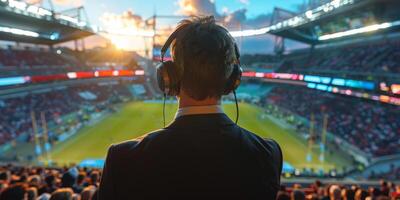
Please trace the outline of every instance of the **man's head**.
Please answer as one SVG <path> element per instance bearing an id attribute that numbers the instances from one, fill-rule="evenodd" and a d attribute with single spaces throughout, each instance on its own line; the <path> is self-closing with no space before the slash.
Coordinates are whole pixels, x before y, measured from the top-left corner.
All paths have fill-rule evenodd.
<path id="1" fill-rule="evenodd" d="M 234 64 L 238 64 L 238 59 L 239 53 L 236 47 L 234 40 L 226 29 L 216 23 L 214 17 L 198 17 L 181 21 L 176 30 L 179 30 L 175 36 L 175 38 L 172 42 L 171 50 L 177 77 L 179 84 L 179 94 L 183 93 L 194 100 L 201 101 L 210 98 L 220 98 L 226 90 L 228 82 L 234 68 Z"/>

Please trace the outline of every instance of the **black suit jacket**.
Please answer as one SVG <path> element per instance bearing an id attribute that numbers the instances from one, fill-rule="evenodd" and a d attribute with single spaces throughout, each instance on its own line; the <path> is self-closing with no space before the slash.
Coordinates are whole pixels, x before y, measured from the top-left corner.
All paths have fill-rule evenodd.
<path id="1" fill-rule="evenodd" d="M 190 115 L 178 117 L 167 127 L 149 134 L 139 139 L 125 142 L 109 147 L 99 191 L 99 200 L 108 200 L 151 199 L 191 199 L 195 198 L 208 199 L 255 199 L 274 200 L 280 184 L 280 176 L 282 168 L 282 155 L 280 147 L 275 141 L 268 139 L 263 139 L 252 133 L 238 126 L 224 114 L 205 114 L 201 115 Z"/>

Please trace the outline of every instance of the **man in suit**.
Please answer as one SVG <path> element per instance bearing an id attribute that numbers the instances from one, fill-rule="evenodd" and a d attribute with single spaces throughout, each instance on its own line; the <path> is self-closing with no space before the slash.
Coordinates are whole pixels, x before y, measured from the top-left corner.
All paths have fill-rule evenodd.
<path id="1" fill-rule="evenodd" d="M 234 40 L 226 29 L 216 24 L 213 17 L 203 17 L 182 21 L 163 47 L 162 55 L 172 43 L 172 55 L 173 61 L 163 62 L 158 69 L 159 88 L 166 94 L 178 96 L 179 108 L 172 123 L 160 130 L 155 131 L 135 140 L 124 142 L 110 147 L 107 156 L 99 191 L 99 200 L 155 199 L 191 199 L 195 198 L 210 199 L 259 199 L 274 200 L 280 185 L 280 176 L 282 168 L 282 154 L 279 145 L 271 139 L 264 139 L 240 127 L 223 113 L 221 106 L 221 96 L 234 91 L 240 82 L 241 70 L 239 64 L 239 54 Z"/>

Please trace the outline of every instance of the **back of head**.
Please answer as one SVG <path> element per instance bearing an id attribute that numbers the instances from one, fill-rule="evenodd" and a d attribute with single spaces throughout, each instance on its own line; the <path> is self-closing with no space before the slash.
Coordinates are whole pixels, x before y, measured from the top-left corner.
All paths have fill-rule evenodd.
<path id="1" fill-rule="evenodd" d="M 28 198 L 26 199 L 31 200 L 36 200 L 38 196 L 38 192 L 36 187 L 30 187 L 27 191 L 27 196 Z"/>
<path id="2" fill-rule="evenodd" d="M 10 179 L 10 172 L 5 170 L 1 171 L 0 172 L 0 182 L 4 182 L 8 183 Z"/>
<path id="3" fill-rule="evenodd" d="M 17 184 L 11 185 L 11 186 L 7 188 L 1 193 L 0 194 L 0 200 L 24 200 L 26 196 L 26 194 L 28 187 L 26 184 L 19 183 Z"/>
<path id="4" fill-rule="evenodd" d="M 360 190 L 357 190 L 355 196 L 355 200 L 365 200 L 368 195 L 368 192 L 362 189 L 358 189 Z"/>
<path id="5" fill-rule="evenodd" d="M 73 193 L 72 189 L 68 188 L 60 188 L 62 189 L 57 189 L 56 191 L 51 194 L 51 196 L 50 200 L 72 200 L 73 194 Z"/>
<path id="6" fill-rule="evenodd" d="M 68 172 L 67 172 L 63 174 L 62 178 L 61 182 L 62 180 L 62 187 L 72 187 L 74 186 L 76 182 L 76 178 Z"/>
<path id="7" fill-rule="evenodd" d="M 81 193 L 81 200 L 91 200 L 93 196 L 96 191 L 96 187 L 92 186 L 89 186 L 85 188 L 84 189 Z"/>
<path id="8" fill-rule="evenodd" d="M 350 189 L 343 189 L 342 192 L 342 198 L 345 200 L 354 200 L 355 194 L 354 190 Z"/>
<path id="9" fill-rule="evenodd" d="M 340 200 L 341 198 L 341 191 L 339 186 L 337 185 L 332 185 L 329 190 L 329 195 L 331 200 Z"/>
<path id="10" fill-rule="evenodd" d="M 290 196 L 287 192 L 283 191 L 279 191 L 277 194 L 277 196 L 276 200 L 290 200 Z"/>
<path id="11" fill-rule="evenodd" d="M 238 53 L 235 45 L 234 40 L 226 29 L 216 23 L 214 17 L 199 17 L 181 21 L 176 30 L 180 30 L 172 44 L 172 56 L 178 72 L 177 73 L 181 78 L 180 82 L 181 88 L 187 95 L 196 100 L 203 100 L 207 98 L 220 97 L 224 92 L 226 83 L 233 70 L 233 64 L 238 62 Z"/>
<path id="12" fill-rule="evenodd" d="M 100 175 L 98 171 L 94 170 L 95 171 L 92 171 L 90 175 L 90 179 L 92 183 L 92 184 L 96 184 L 98 181 L 100 177 Z"/>
<path id="13" fill-rule="evenodd" d="M 299 190 L 295 190 L 292 192 L 291 199 L 294 200 L 305 200 L 306 198 L 304 192 Z"/>
<path id="14" fill-rule="evenodd" d="M 49 175 L 45 177 L 45 182 L 48 186 L 52 186 L 55 182 L 56 179 L 54 175 Z"/>

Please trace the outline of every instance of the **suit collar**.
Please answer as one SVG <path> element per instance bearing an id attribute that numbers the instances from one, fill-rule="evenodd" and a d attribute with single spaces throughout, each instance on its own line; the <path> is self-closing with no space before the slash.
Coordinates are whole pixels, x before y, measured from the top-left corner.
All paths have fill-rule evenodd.
<path id="1" fill-rule="evenodd" d="M 175 116 L 175 118 L 177 118 L 181 116 L 188 115 L 208 114 L 215 113 L 223 113 L 222 106 L 220 105 L 208 105 L 206 106 L 194 106 L 179 108 Z"/>
<path id="2" fill-rule="evenodd" d="M 179 128 L 200 127 L 204 128 L 211 127 L 215 127 L 235 125 L 235 123 L 224 113 L 210 113 L 206 114 L 201 114 L 185 115 L 179 116 L 172 122 L 166 127 L 167 129 L 172 128 Z"/>

